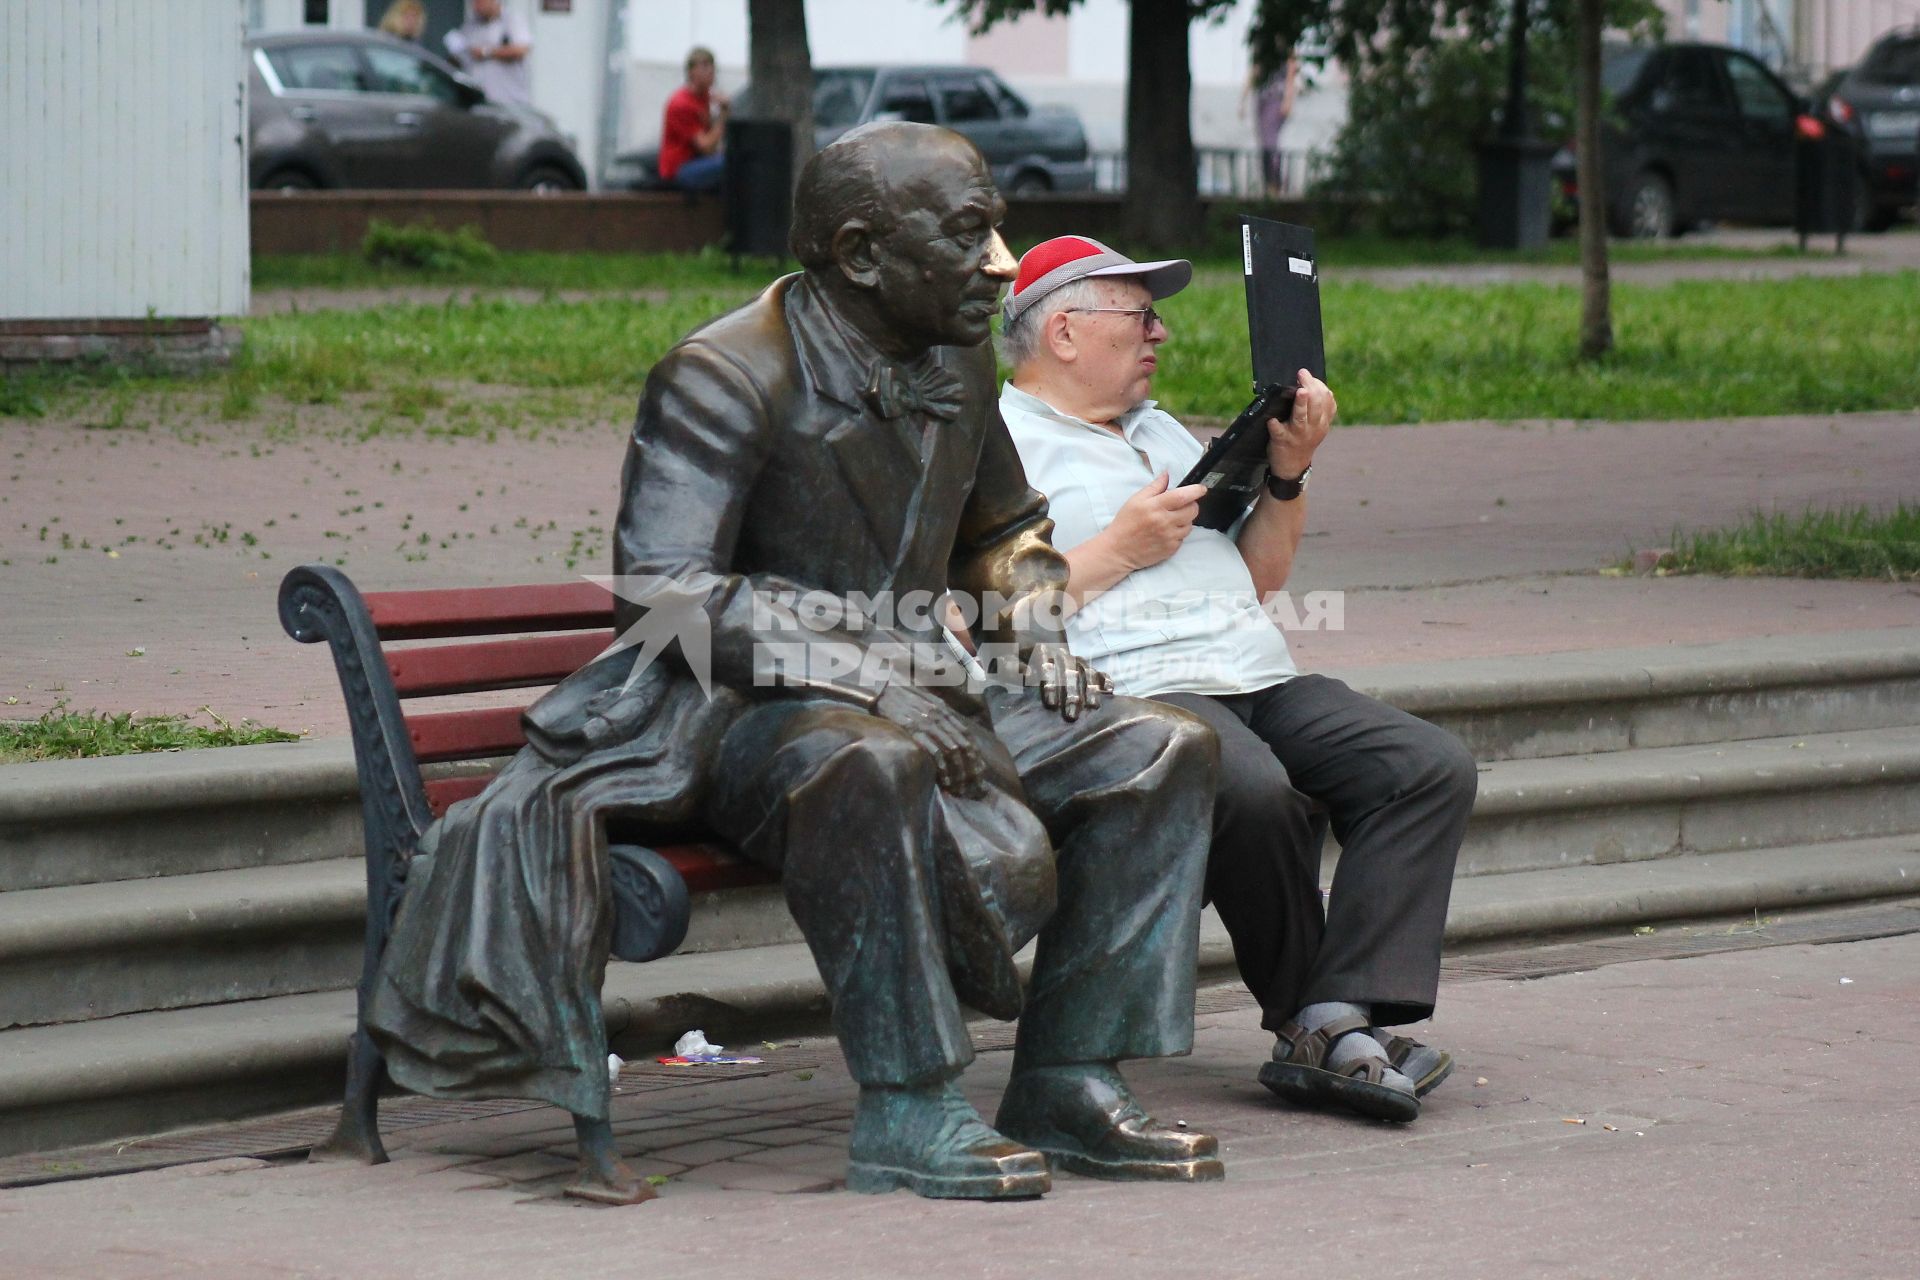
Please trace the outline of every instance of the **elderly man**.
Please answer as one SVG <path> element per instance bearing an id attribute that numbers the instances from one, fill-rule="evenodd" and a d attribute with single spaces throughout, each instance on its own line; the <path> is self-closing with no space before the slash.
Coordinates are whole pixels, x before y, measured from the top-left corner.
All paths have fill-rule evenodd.
<path id="1" fill-rule="evenodd" d="M 585 1165 L 576 1194 L 619 1200 L 636 1182 L 612 1151 L 597 988 L 607 949 L 606 857 L 598 821 L 714 828 L 780 877 L 831 998 L 834 1024 L 860 1092 L 850 1143 L 850 1188 L 972 1198 L 1032 1197 L 1050 1189 L 1049 1163 L 1095 1176 L 1197 1180 L 1222 1176 L 1213 1138 L 1155 1123 L 1132 1098 L 1116 1062 L 1190 1049 L 1194 957 L 1216 762 L 1214 735 L 1190 715 L 1153 703 L 1103 697 L 1104 683 L 1064 647 L 1047 606 L 1069 573 L 996 409 L 990 323 L 1014 263 L 995 229 L 1004 211 L 981 154 L 957 133 L 894 122 L 852 131 L 811 159 L 796 189 L 793 250 L 805 269 L 683 340 L 649 372 L 627 457 L 615 552 L 622 631 L 675 607 L 678 649 L 654 662 L 627 646 L 572 676 L 527 713 L 530 746 L 488 791 L 433 832 L 425 882 L 408 885 L 368 1022 L 399 1083 L 441 1097 L 525 1093 L 575 1112 Z M 1014 653 L 1023 679 L 983 690 L 937 680 L 942 632 L 925 606 L 951 586 L 982 602 L 980 635 Z M 1011 1081 L 992 1129 L 973 1111 L 955 1082 L 973 1055 L 961 1003 L 1020 1021 Z M 1024 995 L 1013 955 L 1037 935 L 1038 950 Z"/>
<path id="2" fill-rule="evenodd" d="M 1077 608 L 1067 627 L 1075 652 L 1093 661 L 1122 693 L 1168 701 L 1205 719 L 1221 737 L 1222 765 L 1207 889 L 1231 935 L 1240 972 L 1260 1001 L 1277 1046 L 1259 1078 L 1283 1098 L 1402 1122 L 1418 1115 L 1419 1099 L 1451 1070 L 1451 1056 L 1381 1030 L 1432 1012 L 1451 877 L 1477 782 L 1474 761 L 1453 736 L 1325 677 L 1297 674 L 1284 637 L 1260 604 L 1286 583 L 1304 525 L 1308 474 L 1336 413 L 1327 385 L 1302 369 L 1292 417 L 1268 421 L 1269 489 L 1229 533 L 1194 526 L 1203 485 L 1175 485 L 1202 456 L 1202 445 L 1148 396 L 1167 328 L 1151 304 L 1186 287 L 1192 268 L 1184 261 L 1137 263 L 1085 237 L 1061 237 L 1025 254 L 1005 306 L 1004 347 L 1013 371 L 1000 404 L 1031 481 L 1048 495 Z M 1343 850 L 1324 915 L 1318 885 L 1321 828 L 1310 799 L 1324 806 Z"/>

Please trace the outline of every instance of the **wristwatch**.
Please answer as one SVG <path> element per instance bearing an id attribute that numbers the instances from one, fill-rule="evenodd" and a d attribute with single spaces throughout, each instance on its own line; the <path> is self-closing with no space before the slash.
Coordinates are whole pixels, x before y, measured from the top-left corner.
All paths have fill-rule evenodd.
<path id="1" fill-rule="evenodd" d="M 1268 491 L 1276 500 L 1289 501 L 1296 499 L 1306 490 L 1312 467 L 1310 463 L 1307 468 L 1295 479 L 1284 479 L 1270 472 L 1267 478 Z"/>

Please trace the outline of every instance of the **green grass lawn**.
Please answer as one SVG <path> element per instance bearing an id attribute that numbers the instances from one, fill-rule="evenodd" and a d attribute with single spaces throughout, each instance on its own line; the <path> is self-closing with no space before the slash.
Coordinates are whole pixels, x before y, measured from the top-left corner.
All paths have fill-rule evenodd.
<path id="1" fill-rule="evenodd" d="M 1902 504 L 1889 511 L 1874 511 L 1864 507 L 1839 510 L 1811 509 L 1798 515 L 1756 513 L 1741 524 L 1726 529 L 1674 534 L 1671 557 L 1659 566 L 1666 573 L 1920 581 L 1920 506 Z"/>
<path id="2" fill-rule="evenodd" d="M 1920 407 L 1920 272 L 1893 275 L 1753 281 L 1689 281 L 1658 287 L 1616 286 L 1614 320 L 1619 349 L 1597 364 L 1575 359 L 1578 289 L 1539 284 L 1389 289 L 1330 281 L 1323 290 L 1329 372 L 1345 424 L 1528 418 L 1657 419 Z M 579 414 L 583 400 L 632 403 L 650 366 L 680 335 L 750 296 L 766 276 L 713 278 L 714 263 L 681 259 L 690 279 L 661 300 L 481 301 L 264 315 L 243 321 L 247 350 L 232 369 L 197 379 L 119 374 L 23 375 L 0 385 L 0 413 L 35 416 L 87 396 L 102 427 L 137 425 L 150 391 L 185 401 L 199 395 L 229 420 L 283 420 L 285 404 L 346 403 L 392 428 L 453 430 L 556 426 Z M 1189 417 L 1231 416 L 1249 394 L 1244 299 L 1237 280 L 1202 281 L 1163 306 L 1172 334 L 1154 394 L 1168 409 Z"/>
<path id="3" fill-rule="evenodd" d="M 214 723 L 210 726 L 197 725 L 183 715 L 140 716 L 133 713 L 71 712 L 61 706 L 32 721 L 0 721 L 0 764 L 47 760 L 85 758 L 212 747 L 295 741 L 300 735 L 247 721 L 229 722 L 202 708 Z"/>
<path id="4" fill-rule="evenodd" d="M 490 258 L 434 271 L 370 261 L 361 254 L 255 256 L 251 268 L 254 289 L 317 288 L 372 288 L 411 285 L 438 285 L 565 290 L 741 289 L 774 277 L 784 265 L 768 259 L 743 258 L 737 270 L 730 257 L 716 249 L 694 254 L 640 254 L 500 252 Z M 1321 245 L 1322 264 L 1328 268 L 1397 267 L 1475 264 L 1578 265 L 1578 245 L 1571 237 L 1558 239 L 1535 251 L 1485 250 L 1464 239 L 1428 241 L 1370 236 L 1328 237 Z M 1630 262 L 1799 256 L 1791 245 L 1757 249 L 1727 247 L 1683 239 L 1669 242 L 1618 241 L 1609 248 L 1612 262 Z M 1237 258 L 1202 254 L 1195 261 L 1202 270 L 1238 271 Z"/>

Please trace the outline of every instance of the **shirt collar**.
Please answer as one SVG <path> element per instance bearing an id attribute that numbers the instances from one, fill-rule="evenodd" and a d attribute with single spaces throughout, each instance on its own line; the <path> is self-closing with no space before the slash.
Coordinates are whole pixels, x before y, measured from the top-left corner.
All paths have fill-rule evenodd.
<path id="1" fill-rule="evenodd" d="M 1065 425 L 1079 427 L 1108 436 L 1115 434 L 1109 428 L 1059 411 L 1045 401 L 1023 390 L 1009 380 L 1003 385 L 1002 404 L 1026 413 Z M 1120 428 L 1120 434 L 1130 442 L 1137 425 L 1158 406 L 1154 399 L 1144 399 L 1115 420 Z"/>

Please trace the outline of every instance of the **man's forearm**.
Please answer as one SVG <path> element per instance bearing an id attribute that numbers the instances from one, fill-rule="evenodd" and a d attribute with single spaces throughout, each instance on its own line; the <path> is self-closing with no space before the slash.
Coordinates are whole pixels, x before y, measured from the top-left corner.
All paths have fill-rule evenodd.
<path id="1" fill-rule="evenodd" d="M 1133 571 L 1133 566 L 1120 555 L 1107 530 L 1063 553 L 1069 567 L 1069 579 L 1065 590 L 1076 606 L 1082 606 L 1119 583 Z"/>
<path id="2" fill-rule="evenodd" d="M 1262 599 L 1285 587 L 1304 529 L 1307 501 L 1304 494 L 1287 502 L 1262 493 L 1238 536 L 1237 546 L 1247 565 L 1258 595 Z"/>

